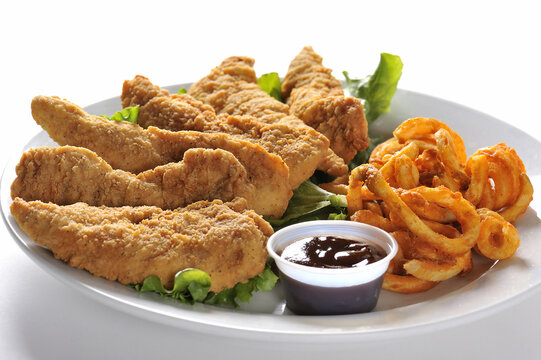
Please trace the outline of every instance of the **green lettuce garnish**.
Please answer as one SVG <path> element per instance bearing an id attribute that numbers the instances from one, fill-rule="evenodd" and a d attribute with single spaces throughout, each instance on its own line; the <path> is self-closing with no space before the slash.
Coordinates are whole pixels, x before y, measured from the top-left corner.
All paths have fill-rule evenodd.
<path id="1" fill-rule="evenodd" d="M 386 53 L 382 53 L 379 64 L 374 74 L 370 75 L 363 79 L 351 79 L 345 70 L 343 73 L 346 79 L 346 88 L 352 96 L 364 99 L 364 106 L 366 119 L 369 124 L 375 121 L 384 112 L 389 111 L 391 100 L 397 88 L 397 85 L 402 73 L 403 64 L 399 56 L 393 55 Z"/>
<path id="2" fill-rule="evenodd" d="M 238 302 L 248 303 L 251 299 L 254 291 L 261 291 L 265 292 L 273 289 L 279 277 L 271 270 L 272 260 L 269 259 L 263 272 L 250 279 L 245 283 L 238 283 L 232 288 L 223 290 L 218 293 L 210 293 L 204 301 L 205 304 L 238 306 Z"/>
<path id="3" fill-rule="evenodd" d="M 117 121 L 127 121 L 133 123 L 137 123 L 137 121 L 139 110 L 139 105 L 137 105 L 133 107 L 127 107 L 117 112 L 110 117 L 109 117 L 105 115 L 100 115 L 100 116 L 110 120 Z"/>
<path id="4" fill-rule="evenodd" d="M 262 90 L 263 90 L 271 96 L 278 100 L 282 102 L 283 101 L 282 97 L 281 88 L 281 81 L 279 75 L 275 71 L 270 73 L 264 74 L 258 79 L 258 84 Z"/>
<path id="5" fill-rule="evenodd" d="M 209 292 L 211 285 L 211 280 L 209 275 L 205 272 L 201 270 L 191 268 L 180 271 L 175 275 L 174 284 L 171 290 L 165 289 L 159 277 L 153 275 L 146 278 L 142 284 L 138 284 L 133 286 L 137 291 L 144 292 L 154 292 L 166 297 L 177 299 L 186 304 L 193 304 L 196 302 L 200 302 L 208 304 L 238 306 L 238 302 L 249 302 L 254 291 L 268 291 L 273 289 L 278 278 L 271 269 L 272 261 L 268 260 L 263 272 L 250 279 L 245 283 L 238 283 L 233 288 L 224 290 L 218 293 Z"/>
<path id="6" fill-rule="evenodd" d="M 343 213 L 347 207 L 347 201 L 345 196 L 334 194 L 323 189 L 312 182 L 308 180 L 300 185 L 297 189 L 293 190 L 293 196 L 290 200 L 287 209 L 281 219 L 265 219 L 271 224 L 275 230 L 294 223 L 312 220 L 329 219 L 330 214 L 338 212 Z"/>
<path id="7" fill-rule="evenodd" d="M 206 273 L 197 269 L 190 268 L 178 272 L 175 276 L 173 289 L 169 290 L 165 289 L 159 277 L 154 275 L 148 277 L 144 280 L 142 285 L 135 285 L 135 289 L 141 292 L 155 292 L 167 297 L 177 299 L 186 304 L 192 304 L 197 301 L 201 302 L 207 297 L 211 284 L 210 276 Z"/>
<path id="8" fill-rule="evenodd" d="M 345 213 L 332 213 L 328 215 L 328 220 L 346 220 L 347 218 L 347 214 Z"/>
<path id="9" fill-rule="evenodd" d="M 186 88 L 182 87 L 184 88 L 180 88 L 177 93 L 177 94 L 181 95 L 182 94 L 186 94 L 187 92 Z"/>

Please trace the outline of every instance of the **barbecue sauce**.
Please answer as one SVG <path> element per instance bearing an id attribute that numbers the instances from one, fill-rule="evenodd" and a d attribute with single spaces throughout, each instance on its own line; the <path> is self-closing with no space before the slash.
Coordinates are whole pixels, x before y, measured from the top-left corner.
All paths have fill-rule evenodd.
<path id="1" fill-rule="evenodd" d="M 352 240 L 333 236 L 316 236 L 316 237 L 301 239 L 287 246 L 282 252 L 281 257 L 288 261 L 302 265 L 323 268 L 346 268 L 362 266 L 375 262 L 386 256 L 386 253 L 378 247 L 365 241 Z"/>

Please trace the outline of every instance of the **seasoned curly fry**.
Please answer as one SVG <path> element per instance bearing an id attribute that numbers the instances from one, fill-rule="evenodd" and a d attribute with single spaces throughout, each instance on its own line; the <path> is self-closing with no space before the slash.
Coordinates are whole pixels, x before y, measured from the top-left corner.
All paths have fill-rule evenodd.
<path id="1" fill-rule="evenodd" d="M 385 276 L 383 288 L 400 293 L 410 293 L 428 290 L 441 281 L 469 271 L 473 266 L 471 249 L 490 259 L 501 260 L 512 256 L 520 244 L 518 233 L 511 223 L 524 213 L 532 200 L 533 189 L 522 162 L 514 150 L 503 143 L 480 149 L 467 159 L 463 142 L 459 135 L 442 122 L 428 118 L 416 118 L 405 121 L 393 133 L 394 137 L 376 146 L 369 158 L 369 165 L 362 165 L 351 172 L 347 194 L 348 210 L 352 220 L 370 224 L 392 233 L 401 249 L 391 264 Z"/>
<path id="2" fill-rule="evenodd" d="M 438 130 L 443 129 L 448 131 L 456 149 L 456 150 L 460 164 L 465 165 L 467 158 L 467 156 L 464 144 L 462 138 L 448 126 L 444 123 L 435 119 L 429 118 L 422 118 L 420 117 L 407 120 L 397 127 L 393 133 L 394 137 L 398 140 L 399 143 L 403 143 L 416 139 L 430 142 L 435 144 L 434 136 Z"/>
<path id="3" fill-rule="evenodd" d="M 391 233 L 399 245 L 399 249 L 395 257 L 391 262 L 389 267 L 384 277 L 382 288 L 391 291 L 406 294 L 416 293 L 429 290 L 440 282 L 429 281 L 420 279 L 406 273 L 402 265 L 407 261 L 404 254 L 405 249 L 409 247 L 412 241 L 410 233 L 403 231 L 396 231 Z"/>
<path id="4" fill-rule="evenodd" d="M 477 241 L 475 249 L 481 254 L 486 257 L 495 260 L 501 260 L 506 259 L 512 256 L 518 248 L 520 244 L 520 240 L 516 228 L 497 213 L 488 209 L 483 208 L 477 210 L 481 218 L 481 228 L 479 237 Z"/>
<path id="5" fill-rule="evenodd" d="M 407 261 L 403 266 L 407 273 L 412 275 L 418 279 L 430 281 L 444 281 L 461 273 L 470 269 L 472 265 L 471 251 L 467 251 L 464 255 L 455 258 L 450 262 L 440 262 L 432 260 L 415 259 Z"/>
<path id="6" fill-rule="evenodd" d="M 375 167 L 365 164 L 353 170 L 351 176 L 365 182 L 367 187 L 371 191 L 377 196 L 381 197 L 393 213 L 402 219 L 410 231 L 424 241 L 428 242 L 450 254 L 457 255 L 463 254 L 474 246 L 479 233 L 479 215 L 475 212 L 475 208 L 470 203 L 463 199 L 461 193 L 454 193 L 442 187 L 436 189 L 424 187 L 421 187 L 416 189 L 426 200 L 453 211 L 462 228 L 463 233 L 461 237 L 454 239 L 450 239 L 431 230 L 400 198 L 383 178 L 381 174 Z"/>
<path id="7" fill-rule="evenodd" d="M 479 208 L 487 208 L 498 212 L 509 222 L 515 221 L 527 208 L 533 197 L 533 188 L 521 160 L 513 149 L 503 143 L 480 149 L 473 154 L 466 164 L 466 172 L 471 175 L 470 187 L 465 191 L 465 197 Z"/>

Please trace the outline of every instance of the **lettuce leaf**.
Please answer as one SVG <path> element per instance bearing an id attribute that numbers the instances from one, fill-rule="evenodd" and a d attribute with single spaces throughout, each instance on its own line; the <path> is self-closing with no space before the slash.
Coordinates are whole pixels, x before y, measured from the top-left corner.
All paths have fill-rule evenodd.
<path id="1" fill-rule="evenodd" d="M 254 291 L 269 291 L 273 289 L 279 277 L 272 271 L 271 267 L 273 262 L 270 257 L 263 272 L 250 279 L 245 283 L 238 283 L 232 288 L 223 290 L 218 293 L 210 293 L 204 301 L 205 304 L 220 305 L 227 305 L 237 307 L 239 302 L 243 302 L 248 303 L 251 299 Z"/>
<path id="2" fill-rule="evenodd" d="M 109 117 L 105 115 L 99 115 L 109 120 L 118 121 L 127 121 L 133 123 L 137 123 L 137 121 L 139 110 L 139 105 L 137 105 L 133 107 L 127 107 L 117 112 L 110 117 Z"/>
<path id="3" fill-rule="evenodd" d="M 325 219 L 329 219 L 330 213 L 336 213 L 337 209 L 341 214 L 347 207 L 347 201 L 345 196 L 334 194 L 323 189 L 312 182 L 308 180 L 300 185 L 297 189 L 293 190 L 293 196 L 290 200 L 287 209 L 281 219 L 273 219 L 265 218 L 272 225 L 275 230 L 294 223 L 312 220 Z"/>
<path id="4" fill-rule="evenodd" d="M 263 90 L 271 96 L 280 101 L 283 102 L 281 90 L 281 81 L 277 72 L 272 72 L 271 73 L 263 74 L 258 80 L 258 84 L 262 90 Z"/>
<path id="5" fill-rule="evenodd" d="M 365 100 L 364 105 L 366 119 L 369 124 L 373 122 L 383 113 L 389 110 L 391 100 L 397 88 L 397 85 L 402 73 L 403 64 L 399 56 L 386 53 L 382 53 L 380 57 L 380 62 L 374 74 L 370 75 L 363 79 L 351 79 L 345 70 L 343 73 L 346 79 L 346 88 L 351 95 Z"/>
<path id="6" fill-rule="evenodd" d="M 140 292 L 154 292 L 166 297 L 177 299 L 183 303 L 192 305 L 196 302 L 202 302 L 208 304 L 238 306 L 238 302 L 249 302 L 254 291 L 268 291 L 273 289 L 278 278 L 271 269 L 272 263 L 270 259 L 267 262 L 263 272 L 250 279 L 245 283 L 238 283 L 233 288 L 224 290 L 218 293 L 209 292 L 211 285 L 211 280 L 209 275 L 205 272 L 201 270 L 191 268 L 180 271 L 175 275 L 174 285 L 171 290 L 165 289 L 159 277 L 153 275 L 146 278 L 142 284 L 138 284 L 131 286 L 136 290 Z"/>
<path id="7" fill-rule="evenodd" d="M 177 94 L 181 95 L 182 94 L 186 94 L 187 92 L 186 88 L 182 87 L 184 88 L 180 88 L 177 93 Z"/>

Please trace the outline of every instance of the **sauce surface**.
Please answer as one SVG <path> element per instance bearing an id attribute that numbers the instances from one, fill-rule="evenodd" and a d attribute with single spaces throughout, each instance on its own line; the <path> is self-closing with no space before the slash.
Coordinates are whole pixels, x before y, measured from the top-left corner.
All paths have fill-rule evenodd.
<path id="1" fill-rule="evenodd" d="M 286 247 L 282 252 L 281 257 L 288 261 L 302 265 L 323 268 L 345 268 L 363 266 L 377 261 L 386 256 L 385 251 L 367 241 L 352 240 L 333 236 L 317 236 L 315 237 L 305 238 L 294 242 Z"/>

